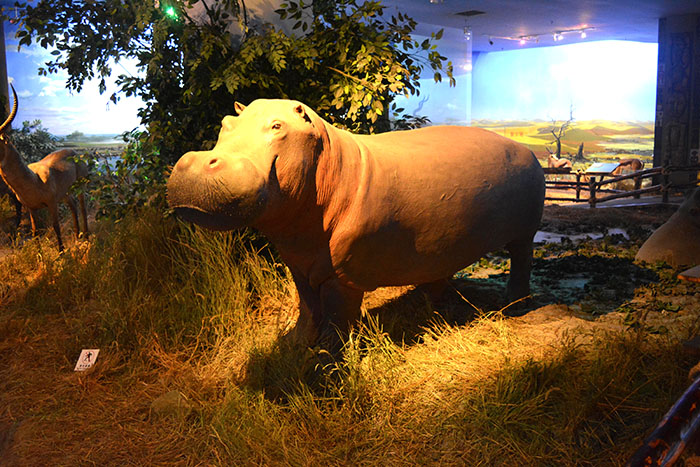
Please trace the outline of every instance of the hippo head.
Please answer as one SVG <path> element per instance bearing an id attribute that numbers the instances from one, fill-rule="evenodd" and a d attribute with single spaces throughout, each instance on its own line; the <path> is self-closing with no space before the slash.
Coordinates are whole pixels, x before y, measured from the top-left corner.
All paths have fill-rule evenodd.
<path id="1" fill-rule="evenodd" d="M 246 107 L 236 102 L 235 109 L 239 116 L 224 116 L 217 143 L 211 151 L 194 151 L 183 155 L 174 167 L 167 185 L 169 204 L 179 216 L 186 220 L 214 230 L 228 230 L 255 224 L 256 220 L 272 211 L 285 210 L 285 200 L 300 200 L 313 182 L 315 174 L 315 163 L 322 147 L 321 132 L 323 121 L 310 109 L 298 101 L 258 99 Z"/>

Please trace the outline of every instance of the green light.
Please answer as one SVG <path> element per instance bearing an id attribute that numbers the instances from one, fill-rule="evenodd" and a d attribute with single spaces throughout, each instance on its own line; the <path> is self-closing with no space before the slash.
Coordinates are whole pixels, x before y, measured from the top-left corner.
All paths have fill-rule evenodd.
<path id="1" fill-rule="evenodd" d="M 167 8 L 166 6 L 165 13 L 166 15 L 172 18 L 177 18 L 177 13 L 174 7 L 172 6 L 168 6 Z"/>

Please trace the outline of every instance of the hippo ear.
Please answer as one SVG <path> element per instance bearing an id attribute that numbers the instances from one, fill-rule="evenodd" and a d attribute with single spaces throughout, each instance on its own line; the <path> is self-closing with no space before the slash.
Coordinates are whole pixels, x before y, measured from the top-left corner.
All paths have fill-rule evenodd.
<path id="1" fill-rule="evenodd" d="M 311 120 L 302 104 L 300 104 L 295 108 L 295 112 L 301 116 L 307 123 L 311 123 Z"/>
<path id="2" fill-rule="evenodd" d="M 246 106 L 236 101 L 234 104 L 234 108 L 237 114 L 239 115 L 245 110 Z"/>

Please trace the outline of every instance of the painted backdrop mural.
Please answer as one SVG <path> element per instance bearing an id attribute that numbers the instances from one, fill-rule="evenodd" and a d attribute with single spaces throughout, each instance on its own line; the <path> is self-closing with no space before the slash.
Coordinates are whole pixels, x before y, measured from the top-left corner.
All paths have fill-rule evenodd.
<path id="1" fill-rule="evenodd" d="M 558 135 L 562 125 L 567 125 L 562 133 L 562 156 L 572 159 L 576 168 L 586 168 L 578 153 L 580 147 L 588 163 L 632 157 L 638 158 L 650 167 L 653 147 L 657 58 L 657 44 L 622 41 L 599 41 L 529 49 L 473 54 L 471 72 L 457 76 L 457 90 L 443 84 L 436 84 L 428 77 L 422 81 L 421 96 L 411 98 L 405 107 L 409 110 L 428 116 L 433 124 L 468 124 L 487 128 L 528 145 L 546 166 L 550 152 L 555 150 L 553 129 Z M 459 55 L 449 57 L 459 64 Z M 470 87 L 467 93 L 463 87 L 466 82 Z"/>
<path id="2" fill-rule="evenodd" d="M 494 119 L 501 120 L 568 119 L 571 109 L 576 120 L 654 121 L 657 57 L 658 44 L 621 41 L 600 41 L 564 45 L 555 47 L 537 48 L 481 54 L 474 58 L 472 116 L 476 119 Z"/>
<path id="3" fill-rule="evenodd" d="M 140 124 L 136 113 L 140 105 L 140 100 L 133 98 L 121 98 L 117 104 L 111 103 L 108 98 L 116 88 L 113 79 L 109 80 L 106 94 L 99 94 L 97 81 L 87 82 L 80 93 L 72 94 L 64 88 L 68 74 L 62 73 L 39 77 L 37 69 L 53 58 L 49 51 L 38 46 L 23 47 L 18 51 L 18 42 L 15 38 L 16 27 L 5 21 L 6 55 L 9 81 L 15 86 L 19 100 L 18 122 L 40 120 L 47 130 L 56 135 L 65 135 L 77 131 L 87 134 L 108 134 L 113 135 L 134 129 Z M 115 76 L 122 73 L 134 73 L 134 67 L 128 63 L 120 62 L 114 69 Z"/>
<path id="4" fill-rule="evenodd" d="M 458 31 L 445 47 L 455 66 L 457 88 L 451 88 L 444 82 L 435 84 L 430 75 L 421 80 L 421 95 L 397 103 L 413 114 L 429 116 L 433 124 L 470 124 L 492 128 L 529 144 L 536 151 L 544 154 L 552 121 L 564 121 L 573 116 L 577 129 L 606 137 L 607 146 L 600 146 L 591 134 L 581 135 L 571 134 L 566 146 L 568 151 L 587 139 L 591 150 L 619 150 L 629 146 L 630 141 L 621 137 L 620 133 L 631 133 L 633 127 L 640 127 L 641 154 L 647 151 L 654 117 L 657 44 L 619 41 L 589 42 L 551 47 L 474 54 L 471 61 L 465 59 L 467 48 L 459 41 L 462 34 Z M 139 126 L 137 114 L 140 103 L 136 98 L 123 98 L 116 104 L 109 102 L 109 96 L 115 88 L 113 81 L 108 82 L 108 93 L 99 94 L 96 82 L 88 82 L 80 93 L 72 94 L 65 89 L 66 74 L 39 76 L 36 70 L 52 57 L 49 51 L 37 46 L 25 47 L 18 51 L 14 25 L 6 24 L 8 73 L 20 97 L 19 121 L 39 120 L 52 134 L 63 135 L 76 131 L 88 134 L 117 134 Z M 123 61 L 115 66 L 115 73 L 135 73 L 133 65 Z"/>

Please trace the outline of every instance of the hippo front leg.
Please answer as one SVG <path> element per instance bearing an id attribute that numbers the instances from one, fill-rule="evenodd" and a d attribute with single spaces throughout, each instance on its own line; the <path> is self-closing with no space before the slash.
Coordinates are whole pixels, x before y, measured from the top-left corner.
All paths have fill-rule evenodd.
<path id="1" fill-rule="evenodd" d="M 312 344 L 321 340 L 328 339 L 333 343 L 337 343 L 340 336 L 347 335 L 352 325 L 359 320 L 361 313 L 361 305 L 364 293 L 362 291 L 345 286 L 336 279 L 328 279 L 316 289 L 311 286 L 306 278 L 296 273 L 291 272 L 299 295 L 299 316 L 296 326 L 288 335 L 297 342 L 305 344 Z"/>

